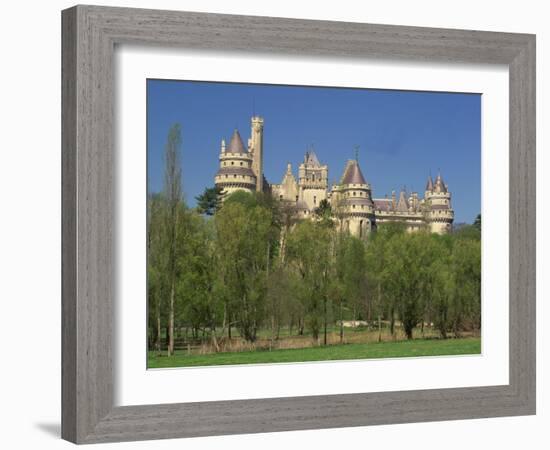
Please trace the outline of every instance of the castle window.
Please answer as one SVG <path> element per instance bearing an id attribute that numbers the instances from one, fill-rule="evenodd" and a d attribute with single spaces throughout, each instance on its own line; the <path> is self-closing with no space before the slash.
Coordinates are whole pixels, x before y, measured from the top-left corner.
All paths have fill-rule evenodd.
<path id="1" fill-rule="evenodd" d="M 316 206 L 316 196 L 314 196 L 314 203 Z"/>
<path id="2" fill-rule="evenodd" d="M 234 174 L 234 178 L 237 178 L 237 176 L 238 175 Z"/>
<path id="3" fill-rule="evenodd" d="M 223 162 L 223 166 L 226 166 L 226 162 Z"/>
<path id="4" fill-rule="evenodd" d="M 356 196 L 356 192 L 354 190 L 353 192 L 353 196 Z"/>
<path id="5" fill-rule="evenodd" d="M 244 165 L 243 164 L 243 162 L 240 162 L 240 166 Z"/>
<path id="6" fill-rule="evenodd" d="M 226 173 L 225 178 L 228 178 L 228 175 Z"/>
<path id="7" fill-rule="evenodd" d="M 355 203 L 353 206 L 352 204 L 352 208 L 355 209 Z"/>
<path id="8" fill-rule="evenodd" d="M 312 180 L 314 183 L 315 179 L 315 174 L 313 174 L 312 176 Z"/>
<path id="9" fill-rule="evenodd" d="M 279 197 L 279 201 L 280 199 L 282 202 L 283 198 L 283 195 L 280 195 Z"/>
<path id="10" fill-rule="evenodd" d="M 363 235 L 363 220 L 361 220 L 359 226 L 359 237 L 361 238 Z"/>
<path id="11" fill-rule="evenodd" d="M 298 196 L 297 194 L 296 196 L 296 202 L 297 202 L 299 197 Z"/>
<path id="12" fill-rule="evenodd" d="M 231 161 L 231 165 L 234 165 L 234 163 L 235 162 Z"/>

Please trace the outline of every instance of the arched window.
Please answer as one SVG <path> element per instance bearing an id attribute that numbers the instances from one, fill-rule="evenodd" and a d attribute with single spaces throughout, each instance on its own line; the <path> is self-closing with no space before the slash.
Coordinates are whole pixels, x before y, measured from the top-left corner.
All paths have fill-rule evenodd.
<path id="1" fill-rule="evenodd" d="M 361 220 L 359 224 L 359 237 L 362 238 L 363 234 L 363 220 Z"/>

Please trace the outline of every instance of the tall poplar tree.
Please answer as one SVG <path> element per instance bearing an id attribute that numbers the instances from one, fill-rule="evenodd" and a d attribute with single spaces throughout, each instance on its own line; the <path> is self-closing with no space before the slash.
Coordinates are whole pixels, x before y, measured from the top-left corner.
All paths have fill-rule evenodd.
<path id="1" fill-rule="evenodd" d="M 168 264 L 169 296 L 168 341 L 168 354 L 172 355 L 174 351 L 174 311 L 176 280 L 177 238 L 177 233 L 179 214 L 182 198 L 182 180 L 180 160 L 180 156 L 182 141 L 180 124 L 176 123 L 172 125 L 169 131 L 165 149 L 164 197 L 166 204 L 166 228 L 168 244 Z"/>

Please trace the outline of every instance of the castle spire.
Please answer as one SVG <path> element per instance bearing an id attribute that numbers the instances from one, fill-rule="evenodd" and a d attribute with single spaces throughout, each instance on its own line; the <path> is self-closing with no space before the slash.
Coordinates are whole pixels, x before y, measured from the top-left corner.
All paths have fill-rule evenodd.
<path id="1" fill-rule="evenodd" d="M 342 184 L 346 185 L 347 184 L 367 184 L 363 175 L 360 168 L 357 160 L 349 160 L 346 168 L 344 174 L 342 181 Z"/>
<path id="2" fill-rule="evenodd" d="M 433 191 L 433 180 L 430 172 L 427 182 L 425 191 L 431 191 L 429 192 Z"/>
<path id="3" fill-rule="evenodd" d="M 442 179 L 440 170 L 438 170 L 438 174 L 436 178 L 434 187 L 434 191 L 438 193 L 446 193 L 447 189 L 446 185 Z"/>
<path id="4" fill-rule="evenodd" d="M 235 128 L 229 144 L 227 152 L 231 153 L 246 153 L 242 139 L 239 133 L 237 128 Z"/>

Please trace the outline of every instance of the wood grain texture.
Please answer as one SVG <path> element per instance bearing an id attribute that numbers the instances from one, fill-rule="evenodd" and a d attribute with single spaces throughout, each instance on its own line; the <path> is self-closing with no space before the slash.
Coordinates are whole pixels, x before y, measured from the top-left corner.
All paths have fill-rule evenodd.
<path id="1" fill-rule="evenodd" d="M 73 442 L 86 443 L 262 432 L 532 414 L 535 409 L 535 39 L 533 35 L 319 21 L 86 6 L 78 6 L 62 12 L 62 79 L 63 107 L 62 118 L 62 203 L 63 207 L 62 282 L 62 437 Z M 510 72 L 510 384 L 505 386 L 301 397 L 160 405 L 113 407 L 113 373 L 112 362 L 115 256 L 113 252 L 115 192 L 113 163 L 116 159 L 113 118 L 113 54 L 115 45 L 125 43 L 177 47 L 200 50 L 221 50 L 307 57 L 404 59 L 422 61 L 507 64 Z"/>

